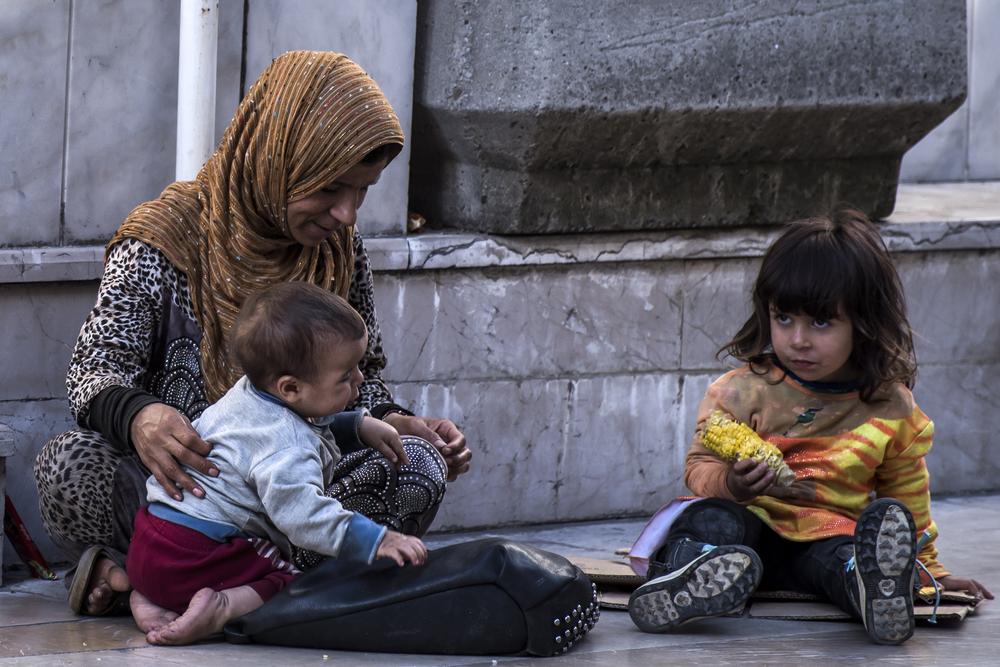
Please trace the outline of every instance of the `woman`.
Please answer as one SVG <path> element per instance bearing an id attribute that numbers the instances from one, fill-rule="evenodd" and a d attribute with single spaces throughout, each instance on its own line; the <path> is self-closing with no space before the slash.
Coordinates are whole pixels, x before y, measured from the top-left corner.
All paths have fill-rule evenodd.
<path id="1" fill-rule="evenodd" d="M 181 462 L 207 474 L 218 475 L 205 458 L 211 447 L 192 430 L 190 423 L 240 376 L 229 355 L 227 334 L 245 297 L 279 281 L 308 281 L 344 296 L 363 316 L 369 329 L 369 344 L 361 369 L 366 378 L 358 403 L 405 434 L 416 435 L 432 443 L 445 459 L 446 473 L 432 449 L 412 462 L 407 478 L 420 492 L 397 493 L 397 476 L 389 462 L 370 451 L 345 456 L 330 492 L 350 509 L 378 511 L 377 519 L 414 534 L 427 529 L 440 501 L 445 482 L 468 470 L 471 456 L 461 432 L 447 419 L 417 417 L 394 403 L 380 375 L 385 363 L 373 299 L 371 270 L 362 240 L 354 231 L 357 210 L 389 161 L 399 153 L 404 138 L 397 118 L 378 86 L 353 62 L 338 53 L 298 51 L 277 57 L 242 100 L 219 146 L 193 181 L 173 183 L 156 199 L 133 209 L 107 246 L 105 270 L 95 306 L 83 326 L 73 354 L 67 380 L 71 408 L 80 428 L 53 438 L 40 452 L 35 467 L 42 519 L 53 541 L 80 562 L 70 584 L 70 605 L 77 613 L 96 614 L 127 610 L 128 579 L 122 568 L 136 510 L 145 502 L 144 478 L 151 473 L 164 488 L 200 496 L 205 494 L 180 467 Z M 294 558 L 301 567 L 315 563 L 313 555 L 300 551 Z"/>

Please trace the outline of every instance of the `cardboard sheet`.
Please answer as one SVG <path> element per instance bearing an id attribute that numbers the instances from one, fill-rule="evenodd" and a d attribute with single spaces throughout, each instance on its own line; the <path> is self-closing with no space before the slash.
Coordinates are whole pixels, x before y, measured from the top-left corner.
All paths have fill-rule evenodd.
<path id="1" fill-rule="evenodd" d="M 755 591 L 748 605 L 750 617 L 795 620 L 848 620 L 850 616 L 814 595 L 792 591 Z M 629 564 L 623 561 L 580 556 L 568 556 L 569 560 L 582 569 L 597 586 L 599 603 L 602 608 L 614 610 L 627 610 L 629 596 L 633 590 L 644 582 L 644 578 L 635 574 Z M 937 611 L 937 618 L 943 621 L 960 622 L 973 613 L 978 602 L 973 596 L 958 592 L 942 592 L 940 605 Z M 914 616 L 919 621 L 927 621 L 933 614 L 934 589 L 926 586 L 914 598 Z M 741 609 L 729 615 L 742 615 L 745 609 Z"/>

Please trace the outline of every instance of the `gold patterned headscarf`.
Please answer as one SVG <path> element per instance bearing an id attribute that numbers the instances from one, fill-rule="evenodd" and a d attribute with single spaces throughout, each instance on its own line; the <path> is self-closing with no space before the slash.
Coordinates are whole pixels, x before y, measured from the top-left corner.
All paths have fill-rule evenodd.
<path id="1" fill-rule="evenodd" d="M 243 98 L 217 149 L 193 181 L 172 183 L 158 198 L 135 207 L 107 245 L 108 250 L 125 238 L 136 238 L 161 250 L 176 268 L 187 276 L 194 312 L 202 332 L 201 361 L 208 400 L 215 402 L 238 378 L 241 371 L 233 366 L 228 347 L 228 335 L 245 298 L 268 285 L 283 281 L 307 281 L 346 297 L 353 270 L 353 227 L 340 230 L 317 247 L 304 247 L 290 236 L 286 215 L 287 203 L 320 191 L 375 149 L 388 144 L 401 147 L 404 139 L 398 119 L 379 87 L 359 66 L 343 55 L 330 52 L 295 51 L 276 58 Z"/>

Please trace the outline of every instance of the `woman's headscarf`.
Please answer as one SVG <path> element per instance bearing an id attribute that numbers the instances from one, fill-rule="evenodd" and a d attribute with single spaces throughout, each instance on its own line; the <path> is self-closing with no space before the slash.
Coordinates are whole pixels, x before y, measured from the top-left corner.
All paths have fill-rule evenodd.
<path id="1" fill-rule="evenodd" d="M 201 361 L 208 400 L 217 400 L 240 375 L 229 355 L 227 337 L 242 304 L 249 295 L 279 281 L 311 282 L 346 297 L 353 270 L 353 227 L 340 230 L 317 247 L 303 247 L 291 237 L 286 216 L 287 203 L 321 190 L 375 149 L 386 144 L 402 147 L 404 137 L 398 119 L 379 87 L 359 66 L 343 55 L 330 52 L 295 51 L 276 58 L 243 98 L 217 149 L 193 181 L 172 183 L 157 199 L 135 207 L 107 245 L 108 250 L 125 238 L 136 238 L 161 250 L 176 268 L 186 274 L 196 318 L 202 330 Z"/>

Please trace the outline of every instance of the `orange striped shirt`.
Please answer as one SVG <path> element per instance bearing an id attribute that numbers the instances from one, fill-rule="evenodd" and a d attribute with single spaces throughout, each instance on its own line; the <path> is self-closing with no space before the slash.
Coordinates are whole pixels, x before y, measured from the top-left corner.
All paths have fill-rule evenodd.
<path id="1" fill-rule="evenodd" d="M 765 375 L 758 375 L 746 367 L 725 374 L 710 386 L 698 410 L 699 428 L 713 410 L 720 410 L 747 424 L 782 451 L 786 462 L 797 476 L 791 487 L 773 487 L 747 503 L 748 509 L 784 538 L 796 541 L 813 541 L 839 535 L 853 535 L 856 519 L 873 497 L 892 497 L 904 503 L 914 516 L 918 537 L 927 529 L 931 537 L 919 553 L 919 559 L 936 578 L 949 573 L 937 562 L 937 528 L 930 515 L 929 476 L 924 457 L 932 446 L 934 425 L 916 404 L 910 390 L 898 383 L 877 394 L 869 404 L 861 401 L 856 393 L 830 394 L 811 391 L 772 366 Z M 696 495 L 735 500 L 725 481 L 730 466 L 700 445 L 696 435 L 686 458 L 685 482 Z"/>

